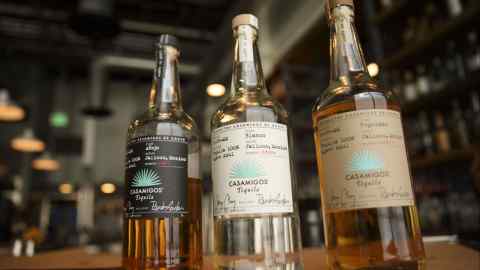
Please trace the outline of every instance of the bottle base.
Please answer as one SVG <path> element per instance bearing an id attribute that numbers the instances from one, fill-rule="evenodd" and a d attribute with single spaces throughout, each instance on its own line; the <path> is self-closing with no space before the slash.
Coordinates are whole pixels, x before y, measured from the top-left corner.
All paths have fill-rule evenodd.
<path id="1" fill-rule="evenodd" d="M 215 258 L 215 269 L 218 270 L 302 270 L 303 266 L 302 261 L 298 253 L 285 257 L 281 258 L 273 258 L 269 260 L 262 256 L 219 256 Z"/>
<path id="2" fill-rule="evenodd" d="M 122 260 L 122 269 L 129 270 L 199 270 L 203 267 L 200 261 L 198 264 L 194 264 L 187 262 L 182 262 L 174 264 L 169 264 L 162 260 L 152 260 L 154 259 L 147 260 L 143 259 L 139 260 L 132 258 L 127 258 Z"/>
<path id="3" fill-rule="evenodd" d="M 425 270 L 425 263 L 422 259 L 417 261 L 405 261 L 389 262 L 379 263 L 374 265 L 364 266 L 355 266 L 343 264 L 338 263 L 338 262 L 329 267 L 329 270 Z"/>

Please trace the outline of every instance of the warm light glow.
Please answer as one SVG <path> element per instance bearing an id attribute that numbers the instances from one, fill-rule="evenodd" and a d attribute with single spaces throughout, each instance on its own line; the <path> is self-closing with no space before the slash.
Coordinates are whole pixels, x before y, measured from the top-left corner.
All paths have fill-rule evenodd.
<path id="1" fill-rule="evenodd" d="M 43 156 L 42 154 L 42 156 L 32 161 L 32 167 L 37 170 L 50 171 L 56 171 L 60 169 L 60 165 L 58 161 L 49 157 L 50 156 Z"/>
<path id="2" fill-rule="evenodd" d="M 9 93 L 7 89 L 0 89 L 0 121 L 9 122 L 13 122 L 22 120 L 25 116 L 25 111 L 19 106 L 18 106 L 13 102 L 10 99 Z"/>
<path id="3" fill-rule="evenodd" d="M 69 183 L 63 183 L 59 185 L 58 189 L 60 193 L 65 194 L 71 194 L 73 191 L 73 186 Z"/>
<path id="4" fill-rule="evenodd" d="M 16 105 L 0 105 L 0 121 L 11 122 L 15 122 L 24 119 L 25 115 L 25 114 L 24 110 L 20 107 Z"/>
<path id="5" fill-rule="evenodd" d="M 369 73 L 371 77 L 376 77 L 379 73 L 379 68 L 378 64 L 374 63 L 369 63 L 371 64 L 368 64 L 367 68 Z"/>
<path id="6" fill-rule="evenodd" d="M 110 194 L 115 192 L 116 188 L 116 186 L 112 183 L 110 183 L 106 182 L 108 183 L 103 183 L 100 187 L 101 192 L 106 194 Z"/>
<path id="7" fill-rule="evenodd" d="M 225 86 L 221 84 L 215 83 L 213 84 L 208 85 L 207 90 L 207 94 L 210 96 L 215 97 L 219 97 L 224 95 L 225 93 Z"/>
<path id="8" fill-rule="evenodd" d="M 235 119 L 233 116 L 227 114 L 226 113 L 220 121 L 222 123 L 226 123 L 231 121 Z"/>
<path id="9" fill-rule="evenodd" d="M 24 130 L 23 134 L 21 136 L 14 138 L 11 142 L 11 147 L 15 150 L 22 152 L 42 152 L 45 148 L 45 143 L 35 137 L 32 130 L 28 128 L 28 129 Z"/>
<path id="10" fill-rule="evenodd" d="M 40 152 L 44 150 L 45 146 L 43 142 L 38 139 L 34 138 L 23 138 L 19 137 L 21 138 L 16 138 L 11 141 L 11 147 L 15 150 L 22 152 Z"/>

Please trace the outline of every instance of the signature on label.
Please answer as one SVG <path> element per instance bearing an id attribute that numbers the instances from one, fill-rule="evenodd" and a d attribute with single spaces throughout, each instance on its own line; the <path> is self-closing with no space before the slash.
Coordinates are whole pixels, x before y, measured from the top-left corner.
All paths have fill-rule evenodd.
<path id="1" fill-rule="evenodd" d="M 379 187 L 374 189 L 369 189 L 369 192 L 355 192 L 346 188 L 344 188 L 338 192 L 330 191 L 327 200 L 327 204 L 329 208 L 334 209 L 345 209 L 368 208 L 373 206 L 384 205 L 386 200 L 389 201 L 408 201 L 412 200 L 412 192 L 409 190 L 404 190 L 403 187 L 394 187 L 390 188 L 384 187 Z"/>
<path id="2" fill-rule="evenodd" d="M 181 212 L 185 210 L 183 206 L 182 207 L 180 201 L 173 201 L 173 200 L 167 203 L 163 202 L 160 204 L 156 201 L 151 201 L 151 210 L 153 211 L 172 212 Z"/>

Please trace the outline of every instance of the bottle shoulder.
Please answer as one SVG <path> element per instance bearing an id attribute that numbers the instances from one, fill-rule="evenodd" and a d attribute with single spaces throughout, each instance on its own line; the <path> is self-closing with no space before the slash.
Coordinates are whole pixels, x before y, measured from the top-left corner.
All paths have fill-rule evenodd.
<path id="1" fill-rule="evenodd" d="M 263 95 L 253 96 L 244 95 L 240 96 L 233 96 L 228 98 L 215 112 L 212 116 L 211 123 L 212 128 L 214 128 L 240 122 L 262 121 L 269 122 L 276 122 L 286 124 L 288 123 L 288 113 L 282 105 L 272 97 L 268 95 Z"/>
<path id="2" fill-rule="evenodd" d="M 178 110 L 167 114 L 164 114 L 153 111 L 147 111 L 142 115 L 131 121 L 128 130 L 128 139 L 142 136 L 161 135 L 181 136 L 198 140 L 199 136 L 199 131 L 194 119 L 182 110 Z"/>
<path id="3" fill-rule="evenodd" d="M 346 112 L 347 111 L 362 109 L 391 109 L 400 111 L 400 106 L 396 97 L 393 91 L 373 83 L 366 84 L 363 84 L 347 86 L 342 86 L 330 85 L 316 101 L 313 107 L 313 113 L 326 110 L 333 107 L 345 107 Z"/>

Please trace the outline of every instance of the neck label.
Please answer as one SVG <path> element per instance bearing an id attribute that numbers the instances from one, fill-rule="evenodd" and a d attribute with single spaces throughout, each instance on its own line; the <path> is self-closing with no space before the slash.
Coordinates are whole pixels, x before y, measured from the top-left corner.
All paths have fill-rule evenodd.
<path id="1" fill-rule="evenodd" d="M 238 35 L 239 49 L 238 47 L 239 53 L 239 61 L 242 62 L 252 62 L 254 61 L 253 50 L 253 39 L 251 35 L 246 33 L 241 33 Z"/>
<path id="2" fill-rule="evenodd" d="M 214 130 L 212 134 L 212 170 L 214 205 L 214 216 L 276 213 L 293 213 L 292 188 L 287 130 L 286 125 L 273 122 L 242 122 L 221 127 Z"/>
<path id="3" fill-rule="evenodd" d="M 174 78 L 175 74 L 172 74 L 172 63 L 167 62 L 170 60 L 167 54 L 168 54 L 167 49 L 160 49 L 158 53 L 157 60 L 157 64 L 156 76 L 158 80 L 159 84 L 157 87 L 160 92 L 160 98 L 161 102 L 165 102 L 168 103 L 173 102 Z"/>
<path id="4" fill-rule="evenodd" d="M 349 7 L 340 6 L 334 10 L 339 13 L 336 17 L 335 22 L 336 38 L 337 36 L 338 49 L 340 49 L 342 56 L 348 61 L 349 71 L 356 72 L 363 71 L 363 66 L 359 59 L 360 59 L 360 55 L 357 52 L 357 48 L 351 23 L 349 18 L 352 14 Z"/>

